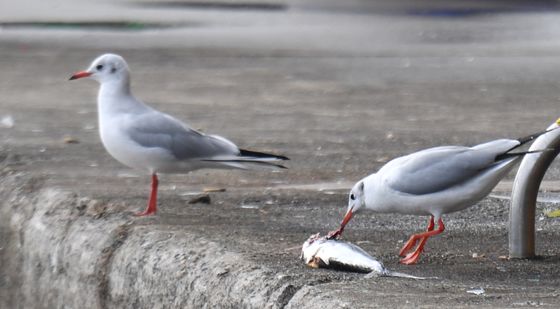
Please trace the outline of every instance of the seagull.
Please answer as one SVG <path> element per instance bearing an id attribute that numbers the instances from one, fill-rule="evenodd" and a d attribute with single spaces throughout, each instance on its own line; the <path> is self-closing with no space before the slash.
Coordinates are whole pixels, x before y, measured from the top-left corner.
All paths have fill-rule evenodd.
<path id="1" fill-rule="evenodd" d="M 413 234 L 399 252 L 401 263 L 409 265 L 417 262 L 428 238 L 442 233 L 445 228 L 441 215 L 463 210 L 474 205 L 488 195 L 499 182 L 525 154 L 544 151 L 511 152 L 517 148 L 550 131 L 541 132 L 519 139 L 499 139 L 471 147 L 457 146 L 443 146 L 426 149 L 404 156 L 396 158 L 387 163 L 378 171 L 358 181 L 350 191 L 347 210 L 339 229 L 329 233 L 329 238 L 338 238 L 353 215 L 364 210 L 382 213 L 395 213 L 411 215 L 430 216 L 426 232 Z M 435 221 L 439 227 L 435 229 Z M 418 242 L 416 249 L 412 250 Z"/>
<path id="2" fill-rule="evenodd" d="M 134 97 L 130 89 L 130 70 L 124 58 L 115 54 L 104 54 L 95 59 L 87 70 L 77 72 L 69 78 L 73 80 L 90 77 L 100 83 L 98 95 L 98 106 L 99 128 L 101 140 L 108 153 L 118 161 L 131 168 L 150 173 L 152 177 L 151 192 L 146 210 L 136 215 L 143 216 L 155 214 L 157 209 L 158 173 L 187 173 L 201 168 L 234 169 L 247 169 L 257 167 L 266 167 L 276 169 L 286 168 L 276 162 L 289 159 L 284 156 L 253 151 L 239 148 L 232 142 L 218 135 L 208 135 L 195 130 L 174 117 L 156 110 Z"/>

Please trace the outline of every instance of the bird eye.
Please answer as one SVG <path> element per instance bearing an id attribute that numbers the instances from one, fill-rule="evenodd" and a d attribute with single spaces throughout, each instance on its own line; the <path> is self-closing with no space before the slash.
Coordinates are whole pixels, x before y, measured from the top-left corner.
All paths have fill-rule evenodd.
<path id="1" fill-rule="evenodd" d="M 97 65 L 96 68 L 99 72 L 100 71 L 103 69 L 103 65 Z"/>
<path id="2" fill-rule="evenodd" d="M 352 193 L 350 196 L 350 198 L 351 200 L 355 200 L 355 195 Z"/>

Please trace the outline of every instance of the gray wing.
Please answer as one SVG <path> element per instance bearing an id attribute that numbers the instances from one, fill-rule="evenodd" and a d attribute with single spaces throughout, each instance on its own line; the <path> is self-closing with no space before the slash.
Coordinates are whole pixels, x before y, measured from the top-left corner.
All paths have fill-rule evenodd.
<path id="1" fill-rule="evenodd" d="M 495 164 L 497 156 L 506 152 L 520 143 L 516 140 L 510 140 L 502 139 L 478 145 L 473 147 L 447 146 L 432 148 L 417 152 L 391 161 L 378 172 L 392 189 L 405 193 L 418 195 L 438 192 L 466 181 Z"/>
<path id="2" fill-rule="evenodd" d="M 239 154 L 239 150 L 233 143 L 222 137 L 210 135 L 206 135 L 195 130 L 178 120 L 166 114 L 160 113 L 156 111 L 152 111 L 139 115 L 135 115 L 134 120 L 130 122 L 126 128 L 132 140 L 144 147 L 150 147 L 161 148 L 169 152 L 175 157 L 180 160 L 199 158 L 210 158 L 218 156 L 222 156 L 235 155 Z"/>

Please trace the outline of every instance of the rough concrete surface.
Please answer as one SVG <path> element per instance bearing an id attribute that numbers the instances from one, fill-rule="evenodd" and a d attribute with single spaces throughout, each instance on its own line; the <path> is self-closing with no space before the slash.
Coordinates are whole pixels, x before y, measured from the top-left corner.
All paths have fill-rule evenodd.
<path id="1" fill-rule="evenodd" d="M 298 260 L 302 242 L 311 234 L 335 229 L 344 213 L 349 186 L 394 157 L 427 147 L 445 144 L 473 144 L 497 138 L 522 136 L 545 128 L 558 117 L 560 67 L 560 15 L 554 2 L 492 1 L 479 2 L 399 1 L 252 1 L 238 2 L 172 1 L 24 1 L 0 3 L 0 277 L 0 308 L 250 308 L 491 307 L 495 308 L 556 307 L 560 300 L 560 221 L 544 214 L 559 207 L 560 169 L 555 163 L 547 174 L 537 211 L 537 260 L 507 260 L 508 197 L 513 175 L 499 185 L 492 196 L 466 211 L 445 216 L 446 232 L 430 241 L 418 265 L 398 265 L 397 251 L 410 234 L 424 229 L 427 219 L 409 216 L 365 214 L 353 218 L 343 237 L 381 259 L 388 268 L 420 276 L 437 276 L 438 280 L 416 281 L 392 278 L 365 279 L 361 274 L 309 269 Z M 107 51 L 123 54 L 132 69 L 132 88 L 138 97 L 204 131 L 224 135 L 243 147 L 289 155 L 289 170 L 272 173 L 252 171 L 200 171 L 187 175 L 162 175 L 160 183 L 160 209 L 156 217 L 138 218 L 131 215 L 145 207 L 150 178 L 120 165 L 104 151 L 97 133 L 95 97 L 98 85 L 91 81 L 66 81 L 72 73 L 85 68 L 94 57 Z M 210 204 L 188 202 L 208 187 L 225 188 L 225 192 L 210 192 Z M 481 296 L 466 292 L 483 287 Z"/>

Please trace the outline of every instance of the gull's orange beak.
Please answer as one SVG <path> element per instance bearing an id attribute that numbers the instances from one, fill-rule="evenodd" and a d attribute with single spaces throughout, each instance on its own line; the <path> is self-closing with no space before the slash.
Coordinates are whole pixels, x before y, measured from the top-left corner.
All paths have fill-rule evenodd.
<path id="1" fill-rule="evenodd" d="M 347 212 L 342 221 L 339 228 L 336 230 L 331 232 L 327 235 L 327 239 L 335 239 L 339 237 L 342 233 L 345 227 L 352 217 L 353 215 L 353 211 L 352 213 L 353 208 L 350 208 Z"/>
<path id="2" fill-rule="evenodd" d="M 70 77 L 69 80 L 74 80 L 82 78 L 91 76 L 92 74 L 92 73 L 85 71 L 81 71 L 77 72 Z"/>
<path id="3" fill-rule="evenodd" d="M 341 232 L 345 227 L 352 217 L 353 215 L 353 211 L 352 213 L 353 208 L 352 208 L 348 210 L 344 217 L 340 227 Z"/>

